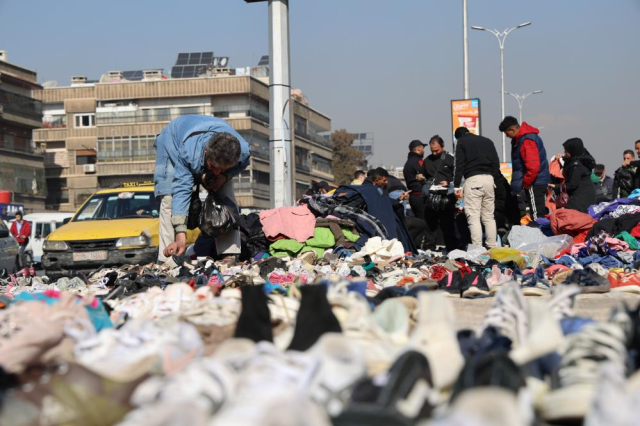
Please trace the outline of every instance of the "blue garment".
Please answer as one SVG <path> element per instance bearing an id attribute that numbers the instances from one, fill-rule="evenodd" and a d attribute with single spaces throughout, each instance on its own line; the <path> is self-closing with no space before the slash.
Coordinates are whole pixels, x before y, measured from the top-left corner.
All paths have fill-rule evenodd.
<path id="1" fill-rule="evenodd" d="M 560 264 L 569 267 L 571 267 L 573 264 L 578 263 L 574 258 L 570 256 L 565 254 L 556 260 L 555 264 Z"/>
<path id="2" fill-rule="evenodd" d="M 227 172 L 230 178 L 240 173 L 248 167 L 250 160 L 250 145 L 228 123 L 221 119 L 209 116 L 193 115 L 188 115 L 174 119 L 167 125 L 156 139 L 154 146 L 156 150 L 156 165 L 154 177 L 155 191 L 155 196 L 173 195 L 172 210 L 172 215 L 187 215 L 194 184 L 194 176 L 205 172 L 204 148 L 214 134 L 224 132 L 229 133 L 239 140 L 241 151 L 237 165 Z"/>
<path id="3" fill-rule="evenodd" d="M 583 266 L 593 263 L 597 263 L 604 267 L 605 269 L 618 268 L 624 267 L 624 264 L 618 259 L 610 255 L 602 256 L 597 254 L 593 254 L 593 255 L 585 257 L 580 258 L 579 261 Z"/>
<path id="4" fill-rule="evenodd" d="M 523 188 L 523 181 L 525 173 L 525 169 L 524 162 L 521 156 L 520 150 L 523 143 L 526 139 L 533 140 L 536 144 L 538 149 L 540 165 L 540 170 L 533 185 L 546 185 L 551 183 L 551 179 L 549 169 L 549 165 L 545 148 L 541 139 L 536 133 L 528 133 L 519 137 L 516 144 L 512 144 L 512 150 L 511 154 L 512 158 L 512 173 L 511 188 L 512 194 L 518 194 Z"/>

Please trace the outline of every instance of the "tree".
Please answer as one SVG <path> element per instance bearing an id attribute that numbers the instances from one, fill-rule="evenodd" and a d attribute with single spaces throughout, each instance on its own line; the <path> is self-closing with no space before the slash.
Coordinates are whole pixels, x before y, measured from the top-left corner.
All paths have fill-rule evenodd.
<path id="1" fill-rule="evenodd" d="M 364 164 L 364 156 L 362 152 L 351 146 L 355 137 L 344 129 L 340 129 L 333 132 L 331 136 L 333 154 L 332 165 L 335 183 L 339 185 L 349 184 L 353 180 L 354 172 Z"/>

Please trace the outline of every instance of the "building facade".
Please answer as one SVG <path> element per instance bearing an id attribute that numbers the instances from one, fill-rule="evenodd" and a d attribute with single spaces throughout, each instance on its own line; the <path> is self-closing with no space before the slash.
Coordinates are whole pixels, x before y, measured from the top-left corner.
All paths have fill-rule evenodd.
<path id="1" fill-rule="evenodd" d="M 36 146 L 33 141 L 33 130 L 42 127 L 42 102 L 33 98 L 33 93 L 43 88 L 37 83 L 37 76 L 35 72 L 7 61 L 6 52 L 0 50 L 0 190 L 12 192 L 12 203 L 23 205 L 26 213 L 45 210 L 46 187 L 43 154 Z"/>
<path id="2" fill-rule="evenodd" d="M 269 89 L 263 78 L 257 78 L 250 75 L 235 75 L 227 70 L 223 73 L 199 77 L 168 79 L 156 70 L 150 70 L 140 81 L 129 81 L 117 72 L 111 72 L 99 82 L 87 82 L 84 77 L 73 77 L 71 86 L 47 88 L 36 91 L 35 95 L 43 104 L 44 114 L 42 128 L 34 132 L 34 140 L 45 152 L 45 169 L 48 191 L 47 208 L 65 211 L 74 211 L 97 189 L 110 188 L 130 180 L 153 180 L 155 161 L 154 140 L 168 122 L 177 117 L 190 114 L 203 114 L 223 118 L 251 144 L 251 166 L 235 180 L 236 199 L 243 210 L 257 210 L 269 208 Z M 292 97 L 294 120 L 294 130 L 296 195 L 301 195 L 309 186 L 311 180 L 333 181 L 331 162 L 332 155 L 330 137 L 331 119 Z"/>

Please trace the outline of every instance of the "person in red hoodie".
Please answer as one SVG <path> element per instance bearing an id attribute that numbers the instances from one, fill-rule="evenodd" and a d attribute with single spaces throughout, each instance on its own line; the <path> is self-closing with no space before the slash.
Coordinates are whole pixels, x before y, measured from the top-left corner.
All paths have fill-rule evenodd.
<path id="1" fill-rule="evenodd" d="M 16 220 L 12 224 L 10 231 L 12 235 L 17 241 L 20 247 L 20 252 L 19 256 L 20 266 L 22 268 L 29 266 L 25 264 L 24 254 L 30 238 L 31 234 L 31 226 L 29 222 L 23 220 L 23 215 L 21 212 L 17 212 L 15 216 Z"/>
<path id="2" fill-rule="evenodd" d="M 546 216 L 545 199 L 548 185 L 551 181 L 546 151 L 542 140 L 539 136 L 539 130 L 525 122 L 520 125 L 515 117 L 508 116 L 500 123 L 499 130 L 512 140 L 512 148 L 511 152 L 512 162 L 512 173 L 511 188 L 512 194 L 517 195 L 524 190 L 530 213 L 533 220 Z"/>

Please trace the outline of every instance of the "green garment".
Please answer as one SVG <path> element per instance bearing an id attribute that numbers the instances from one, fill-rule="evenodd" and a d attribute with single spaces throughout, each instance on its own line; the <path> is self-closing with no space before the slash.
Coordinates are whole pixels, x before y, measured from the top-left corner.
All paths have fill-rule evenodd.
<path id="1" fill-rule="evenodd" d="M 287 252 L 291 253 L 294 257 L 302 248 L 305 245 L 293 239 L 281 239 L 274 242 L 270 246 L 270 253 L 275 256 L 275 253 Z"/>
<path id="2" fill-rule="evenodd" d="M 318 258 L 322 258 L 324 255 L 325 249 L 316 247 L 304 246 L 301 251 L 300 254 L 311 251 L 315 252 Z"/>
<path id="3" fill-rule="evenodd" d="M 271 253 L 273 257 L 288 257 L 295 258 L 296 256 L 296 254 L 290 252 L 284 251 L 276 251 Z"/>
<path id="4" fill-rule="evenodd" d="M 341 228 L 342 231 L 346 239 L 351 242 L 355 242 L 361 237 L 348 229 L 346 228 Z"/>
<path id="5" fill-rule="evenodd" d="M 329 228 L 316 227 L 314 230 L 314 237 L 307 239 L 306 244 L 307 246 L 321 248 L 330 248 L 335 246 L 335 238 L 333 234 Z"/>
<path id="6" fill-rule="evenodd" d="M 637 239 L 627 232 L 625 231 L 616 236 L 616 238 L 625 242 L 629 245 L 629 249 L 634 250 L 639 250 L 640 248 Z"/>

